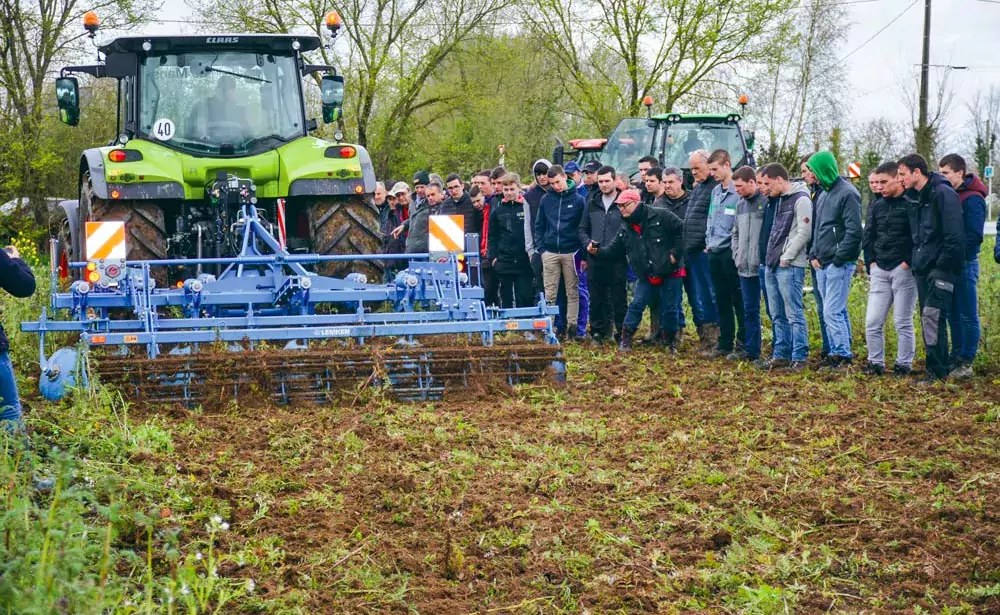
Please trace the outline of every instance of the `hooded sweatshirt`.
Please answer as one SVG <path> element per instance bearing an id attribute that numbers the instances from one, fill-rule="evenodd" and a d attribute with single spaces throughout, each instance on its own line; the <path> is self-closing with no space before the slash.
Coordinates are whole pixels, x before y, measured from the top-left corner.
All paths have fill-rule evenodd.
<path id="1" fill-rule="evenodd" d="M 967 174 L 962 183 L 957 190 L 963 209 L 964 231 L 964 246 L 965 260 L 969 262 L 977 259 L 983 240 L 983 230 L 986 219 L 986 204 L 985 199 L 988 192 L 987 188 L 979 178 L 972 174 Z"/>
<path id="2" fill-rule="evenodd" d="M 839 266 L 855 262 L 860 254 L 862 235 L 860 195 L 855 187 L 840 177 L 836 160 L 832 153 L 823 150 L 812 156 L 807 163 L 809 169 L 813 171 L 824 190 L 815 206 L 815 234 L 809 256 L 810 260 L 817 259 L 822 267 L 832 264 Z"/>

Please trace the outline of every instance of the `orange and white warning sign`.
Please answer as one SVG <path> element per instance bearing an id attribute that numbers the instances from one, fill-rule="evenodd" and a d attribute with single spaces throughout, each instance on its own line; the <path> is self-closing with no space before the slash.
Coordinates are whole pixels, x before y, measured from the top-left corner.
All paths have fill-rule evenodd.
<path id="1" fill-rule="evenodd" d="M 430 253 L 453 252 L 464 252 L 464 215 L 430 215 L 429 220 L 429 240 L 428 247 Z"/>
<path id="2" fill-rule="evenodd" d="M 854 179 L 860 178 L 861 174 L 861 165 L 857 162 L 851 162 L 848 166 L 848 172 L 849 178 Z"/>
<path id="3" fill-rule="evenodd" d="M 110 221 L 106 222 L 86 222 L 86 261 L 94 261 L 104 259 L 125 259 L 127 254 L 125 232 L 125 223 L 120 221 Z"/>

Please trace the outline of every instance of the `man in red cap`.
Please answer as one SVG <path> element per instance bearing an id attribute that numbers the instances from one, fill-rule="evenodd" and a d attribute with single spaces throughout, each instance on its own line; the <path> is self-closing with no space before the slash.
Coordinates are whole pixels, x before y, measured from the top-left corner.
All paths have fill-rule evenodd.
<path id="1" fill-rule="evenodd" d="M 661 307 L 676 305 L 682 285 L 684 246 L 684 221 L 668 210 L 643 205 L 639 192 L 633 189 L 626 189 L 616 198 L 623 220 L 620 230 L 608 246 L 597 246 L 597 254 L 612 256 L 624 253 L 637 278 L 633 299 L 627 310 L 621 334 L 620 350 L 629 350 L 643 313 L 655 293 L 659 294 Z M 661 309 L 659 314 L 660 322 L 659 340 L 672 351 L 676 353 L 676 335 L 678 327 L 677 310 Z"/>

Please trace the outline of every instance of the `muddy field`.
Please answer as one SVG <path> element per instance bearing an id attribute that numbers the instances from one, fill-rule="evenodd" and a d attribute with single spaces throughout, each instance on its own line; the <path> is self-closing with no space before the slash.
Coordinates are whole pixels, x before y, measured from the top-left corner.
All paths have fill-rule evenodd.
<path id="1" fill-rule="evenodd" d="M 156 419 L 171 435 L 173 448 L 136 457 L 186 496 L 162 513 L 196 534 L 201 530 L 182 510 L 214 510 L 232 528 L 218 536 L 221 551 L 241 554 L 221 567 L 222 576 L 252 581 L 253 596 L 226 604 L 230 612 L 383 613 L 611 613 L 732 612 L 999 613 L 1000 604 L 1000 386 L 991 378 L 921 390 L 908 380 L 819 373 L 766 374 L 745 365 L 697 360 L 692 349 L 675 358 L 644 350 L 624 357 L 608 350 L 569 348 L 570 377 L 566 387 L 466 393 L 466 400 L 404 405 L 367 393 L 335 407 L 175 410 Z"/>

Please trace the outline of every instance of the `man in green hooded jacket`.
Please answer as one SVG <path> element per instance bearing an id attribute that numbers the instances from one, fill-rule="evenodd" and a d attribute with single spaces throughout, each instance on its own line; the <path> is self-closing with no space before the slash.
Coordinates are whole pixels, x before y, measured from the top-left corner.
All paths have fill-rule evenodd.
<path id="1" fill-rule="evenodd" d="M 820 294 L 822 298 L 826 329 L 830 343 L 830 353 L 827 359 L 827 368 L 840 369 L 849 366 L 853 359 L 851 330 L 847 307 L 851 281 L 861 249 L 862 232 L 860 196 L 857 189 L 841 177 L 836 159 L 830 151 L 821 151 L 810 157 L 807 166 L 816 176 L 824 191 L 819 197 L 814 208 L 815 223 L 813 240 L 809 253 L 810 264 L 816 272 Z"/>

